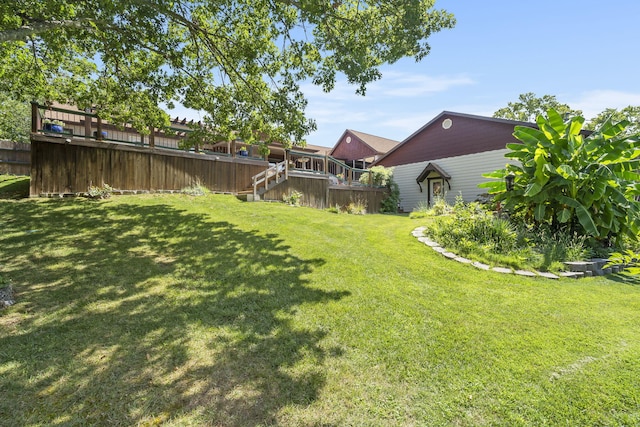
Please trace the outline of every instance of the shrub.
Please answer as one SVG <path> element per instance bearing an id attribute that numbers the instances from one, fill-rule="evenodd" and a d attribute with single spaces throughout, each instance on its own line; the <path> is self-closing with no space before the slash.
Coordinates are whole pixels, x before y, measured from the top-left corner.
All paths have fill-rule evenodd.
<path id="1" fill-rule="evenodd" d="M 206 194 L 208 190 L 198 181 L 197 180 L 194 184 L 188 187 L 183 188 L 181 191 L 184 194 L 192 196 L 202 196 Z"/>
<path id="2" fill-rule="evenodd" d="M 521 142 L 506 145 L 512 151 L 505 156 L 518 161 L 518 164 L 509 164 L 505 169 L 483 175 L 498 181 L 482 183 L 480 187 L 488 188 L 490 193 L 495 195 L 497 201 L 504 201 L 506 209 L 512 212 L 521 211 L 529 224 L 549 225 L 554 232 L 562 229 L 587 235 L 598 241 L 620 240 L 624 234 L 634 240 L 640 231 L 640 205 L 635 199 L 640 193 L 637 153 L 638 147 L 638 135 L 629 135 L 624 132 L 629 123 L 625 120 L 615 125 L 609 120 L 594 132 L 588 135 L 582 132 L 583 117 L 574 117 L 566 121 L 555 110 L 549 109 L 546 118 L 540 114 L 537 119 L 538 129 L 516 125 L 514 135 Z M 508 173 L 514 177 L 514 189 L 506 192 L 504 178 Z"/>
<path id="3" fill-rule="evenodd" d="M 347 213 L 357 215 L 363 215 L 367 213 L 367 201 L 359 197 L 355 199 L 351 199 L 350 203 L 346 207 L 345 209 Z"/>
<path id="4" fill-rule="evenodd" d="M 437 216 L 428 230 L 429 235 L 443 246 L 461 255 L 470 257 L 485 262 L 511 266 L 517 268 L 533 268 L 543 270 L 562 270 L 562 261 L 574 261 L 588 258 L 590 250 L 587 245 L 587 237 L 566 229 L 554 230 L 548 226 L 534 226 L 520 225 L 486 210 L 478 203 L 465 203 L 458 197 L 450 215 Z"/>
<path id="5" fill-rule="evenodd" d="M 292 206 L 299 206 L 302 199 L 303 194 L 301 192 L 297 191 L 293 191 L 283 195 L 283 202 L 284 202 Z"/>
<path id="6" fill-rule="evenodd" d="M 102 186 L 90 186 L 86 194 L 86 197 L 94 199 L 105 199 L 110 197 L 113 192 L 113 188 L 107 184 L 103 184 Z"/>

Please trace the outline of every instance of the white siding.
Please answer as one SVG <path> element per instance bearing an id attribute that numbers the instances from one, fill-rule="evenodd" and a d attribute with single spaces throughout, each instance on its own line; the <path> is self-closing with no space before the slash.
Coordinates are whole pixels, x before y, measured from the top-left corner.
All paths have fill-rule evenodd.
<path id="1" fill-rule="evenodd" d="M 445 182 L 446 200 L 450 203 L 454 203 L 457 195 L 461 194 L 465 201 L 474 201 L 478 195 L 484 193 L 484 189 L 478 188 L 477 185 L 482 182 L 489 181 L 481 174 L 504 168 L 506 164 L 513 162 L 503 156 L 511 150 L 505 149 L 498 150 L 440 159 L 435 159 L 428 161 L 396 166 L 394 168 L 394 179 L 399 186 L 401 200 L 400 205 L 405 212 L 410 212 L 421 202 L 426 203 L 428 195 L 426 180 L 422 185 L 423 190 L 421 193 L 416 179 L 429 163 L 433 162 L 451 176 L 450 182 L 451 190 Z"/>

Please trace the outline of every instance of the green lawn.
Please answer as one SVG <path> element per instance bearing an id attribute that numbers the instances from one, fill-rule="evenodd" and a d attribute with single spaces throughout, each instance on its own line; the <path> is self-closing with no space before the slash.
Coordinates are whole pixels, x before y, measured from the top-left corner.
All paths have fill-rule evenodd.
<path id="1" fill-rule="evenodd" d="M 409 234 L 421 222 L 403 216 L 352 216 L 275 204 L 241 202 L 230 196 L 119 196 L 102 202 L 83 199 L 13 200 L 0 196 L 0 285 L 12 283 L 18 303 L 0 312 L 0 425 L 212 425 L 216 426 L 303 425 L 317 426 L 448 425 L 461 426 L 576 425 L 640 425 L 640 284 L 624 276 L 555 281 L 486 272 L 442 258 Z"/>

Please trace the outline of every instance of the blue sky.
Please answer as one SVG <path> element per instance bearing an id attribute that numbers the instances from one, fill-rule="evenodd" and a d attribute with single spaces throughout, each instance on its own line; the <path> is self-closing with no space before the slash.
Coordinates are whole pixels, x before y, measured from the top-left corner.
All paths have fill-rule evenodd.
<path id="1" fill-rule="evenodd" d="M 418 63 L 409 58 L 382 68 L 382 79 L 370 85 L 364 97 L 355 94 L 356 87 L 347 85 L 340 77 L 334 90 L 327 94 L 311 84 L 304 84 L 302 88 L 309 101 L 306 114 L 317 121 L 318 130 L 307 137 L 308 144 L 332 147 L 346 128 L 402 141 L 444 110 L 490 116 L 497 110 L 518 99 L 519 94 L 533 92 L 538 96 L 555 95 L 557 100 L 583 112 L 588 120 L 606 108 L 623 108 L 628 105 L 640 105 L 640 2 L 635 0 L 539 0 L 533 1 L 511 0 L 436 0 L 436 8 L 443 8 L 455 15 L 458 24 L 452 29 L 436 33 L 429 38 L 431 53 Z"/>
<path id="2" fill-rule="evenodd" d="M 306 138 L 309 144 L 333 146 L 346 128 L 401 141 L 444 110 L 490 116 L 497 110 L 518 99 L 521 93 L 532 92 L 538 96 L 555 95 L 559 101 L 583 112 L 586 118 L 591 118 L 608 107 L 619 108 L 640 103 L 640 2 L 632 0 L 595 1 L 591 0 L 538 0 L 534 1 L 504 0 L 436 0 L 436 7 L 445 9 L 455 15 L 457 23 L 453 29 L 440 32 L 430 37 L 431 53 L 420 62 L 408 59 L 383 68 L 383 78 L 370 86 L 365 97 L 354 95 L 356 89 L 339 80 L 335 90 L 328 94 L 311 85 L 303 86 L 309 101 L 306 114 L 316 119 L 318 130 Z"/>

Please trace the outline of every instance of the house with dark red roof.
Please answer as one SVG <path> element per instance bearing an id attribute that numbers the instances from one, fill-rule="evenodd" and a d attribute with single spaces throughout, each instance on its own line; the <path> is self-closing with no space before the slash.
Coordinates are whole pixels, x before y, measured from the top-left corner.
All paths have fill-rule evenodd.
<path id="1" fill-rule="evenodd" d="M 431 204 L 437 197 L 443 197 L 450 203 L 454 203 L 457 196 L 461 195 L 465 201 L 474 201 L 484 191 L 477 185 L 488 180 L 481 175 L 504 167 L 510 160 L 504 155 L 511 150 L 506 149 L 506 144 L 519 142 L 513 135 L 515 126 L 537 127 L 536 123 L 530 123 L 444 111 L 403 141 L 374 164 L 394 168 L 394 180 L 399 184 L 402 210 L 411 211 L 421 204 L 427 203 Z"/>
<path id="2" fill-rule="evenodd" d="M 380 158 L 399 144 L 401 142 L 353 130 L 347 129 L 342 135 L 332 150 L 329 155 L 353 167 L 366 168 L 372 163 Z"/>

